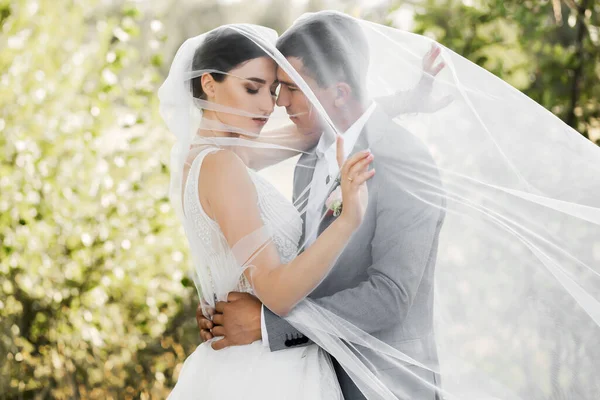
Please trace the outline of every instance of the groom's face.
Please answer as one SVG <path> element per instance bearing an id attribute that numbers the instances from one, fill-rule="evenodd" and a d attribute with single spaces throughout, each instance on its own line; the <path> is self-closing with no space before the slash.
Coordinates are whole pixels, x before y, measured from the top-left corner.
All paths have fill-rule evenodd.
<path id="1" fill-rule="evenodd" d="M 300 133 L 307 135 L 311 135 L 320 136 L 323 130 L 321 119 L 311 103 L 295 83 L 284 70 L 278 67 L 277 72 L 277 78 L 280 84 L 279 94 L 277 100 L 277 106 L 285 107 L 291 121 L 297 126 Z M 320 88 L 316 80 L 309 75 L 305 73 L 303 64 L 301 59 L 296 57 L 287 57 L 287 59 L 294 68 L 309 86 L 317 98 L 322 104 L 328 100 L 327 94 L 326 90 Z"/>

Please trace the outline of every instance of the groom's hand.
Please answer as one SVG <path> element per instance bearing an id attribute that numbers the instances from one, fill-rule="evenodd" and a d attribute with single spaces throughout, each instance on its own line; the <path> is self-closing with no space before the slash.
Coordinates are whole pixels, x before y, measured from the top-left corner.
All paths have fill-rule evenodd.
<path id="1" fill-rule="evenodd" d="M 228 302 L 218 302 L 215 307 L 216 314 L 212 317 L 214 326 L 211 330 L 212 336 L 224 336 L 220 340 L 214 341 L 211 345 L 216 351 L 231 346 L 242 345 L 246 345 L 262 338 L 261 331 L 261 309 L 262 303 L 254 296 L 248 293 L 232 292 L 228 294 Z"/>
<path id="2" fill-rule="evenodd" d="M 436 64 L 441 53 L 441 49 L 438 45 L 434 43 L 424 57 L 422 61 L 423 74 L 420 80 L 413 92 L 412 98 L 410 102 L 413 112 L 426 112 L 431 113 L 439 110 L 449 105 L 452 101 L 452 97 L 448 95 L 438 99 L 433 99 L 431 96 L 432 88 L 435 77 L 446 67 L 446 62 L 442 61 Z"/>
<path id="3" fill-rule="evenodd" d="M 437 60 L 441 53 L 441 48 L 436 44 L 432 44 L 431 49 L 427 52 L 422 61 L 423 72 L 431 77 L 435 77 L 446 65 L 444 61 L 441 61 L 439 64 L 435 65 Z"/>

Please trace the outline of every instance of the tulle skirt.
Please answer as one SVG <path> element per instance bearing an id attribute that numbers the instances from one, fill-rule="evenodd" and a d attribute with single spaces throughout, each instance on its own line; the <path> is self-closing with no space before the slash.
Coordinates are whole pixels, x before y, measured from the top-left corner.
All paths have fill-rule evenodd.
<path id="1" fill-rule="evenodd" d="M 168 397 L 169 400 L 197 399 L 202 400 L 299 400 L 342 400 L 343 398 L 330 358 L 322 349 L 315 345 L 272 352 L 259 341 L 245 346 L 235 346 L 217 351 L 213 350 L 209 341 L 202 344 L 186 359 L 175 387 Z"/>

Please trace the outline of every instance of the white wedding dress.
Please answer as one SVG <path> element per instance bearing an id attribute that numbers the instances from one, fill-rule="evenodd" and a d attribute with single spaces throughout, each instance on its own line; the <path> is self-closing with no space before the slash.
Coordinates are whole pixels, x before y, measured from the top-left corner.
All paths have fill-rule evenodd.
<path id="1" fill-rule="evenodd" d="M 169 396 L 170 400 L 183 399 L 222 400 L 266 400 L 303 399 L 320 400 L 343 399 L 335 373 L 328 355 L 316 345 L 309 345 L 304 347 L 272 352 L 259 341 L 243 346 L 234 346 L 218 351 L 213 350 L 210 341 L 201 344 L 186 360 L 180 373 L 177 384 Z M 204 149 L 194 158 L 185 184 L 183 205 L 185 230 L 190 244 L 190 250 L 194 266 L 195 283 L 205 302 L 214 305 L 214 299 L 225 300 L 229 291 L 253 292 L 251 288 L 231 254 L 228 244 L 218 224 L 206 215 L 198 198 L 198 180 L 202 162 L 207 155 L 220 150 L 211 146 Z M 288 263 L 295 257 L 302 228 L 302 222 L 299 212 L 278 190 L 253 170 L 247 169 L 257 190 L 259 210 L 264 223 L 271 233 L 282 263 Z"/>

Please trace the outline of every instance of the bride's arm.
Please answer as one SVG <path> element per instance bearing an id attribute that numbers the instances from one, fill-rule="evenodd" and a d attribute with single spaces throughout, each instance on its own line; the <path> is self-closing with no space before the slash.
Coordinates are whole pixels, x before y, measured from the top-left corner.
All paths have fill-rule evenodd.
<path id="1" fill-rule="evenodd" d="M 355 215 L 350 212 L 346 216 L 342 213 L 319 237 L 315 243 L 288 264 L 282 264 L 275 246 L 271 241 L 263 248 L 258 240 L 253 248 L 260 248 L 251 263 L 252 267 L 247 269 L 244 273 L 252 285 L 258 298 L 271 310 L 279 315 L 284 316 L 301 300 L 317 286 L 326 275 L 358 226 Z M 253 183 L 242 161 L 229 151 L 221 151 L 206 157 L 202 166 L 203 171 L 199 184 L 199 193 L 206 193 L 203 205 L 209 216 L 218 223 L 231 248 L 250 235 L 261 230 L 263 226 L 257 202 L 257 194 Z M 357 182 L 368 179 L 374 172 L 365 172 L 372 159 L 362 152 L 349 159 L 347 166 L 356 165 L 351 174 L 361 172 L 355 180 Z"/>
<path id="2" fill-rule="evenodd" d="M 301 134 L 293 123 L 263 132 L 257 138 L 245 139 L 258 144 L 272 144 L 284 147 L 287 149 L 277 149 L 265 147 L 247 147 L 241 146 L 236 148 L 236 154 L 251 168 L 255 170 L 259 170 L 276 164 L 287 159 L 295 156 L 302 152 L 308 151 L 316 145 L 319 139 L 319 135 L 315 134 Z"/>

